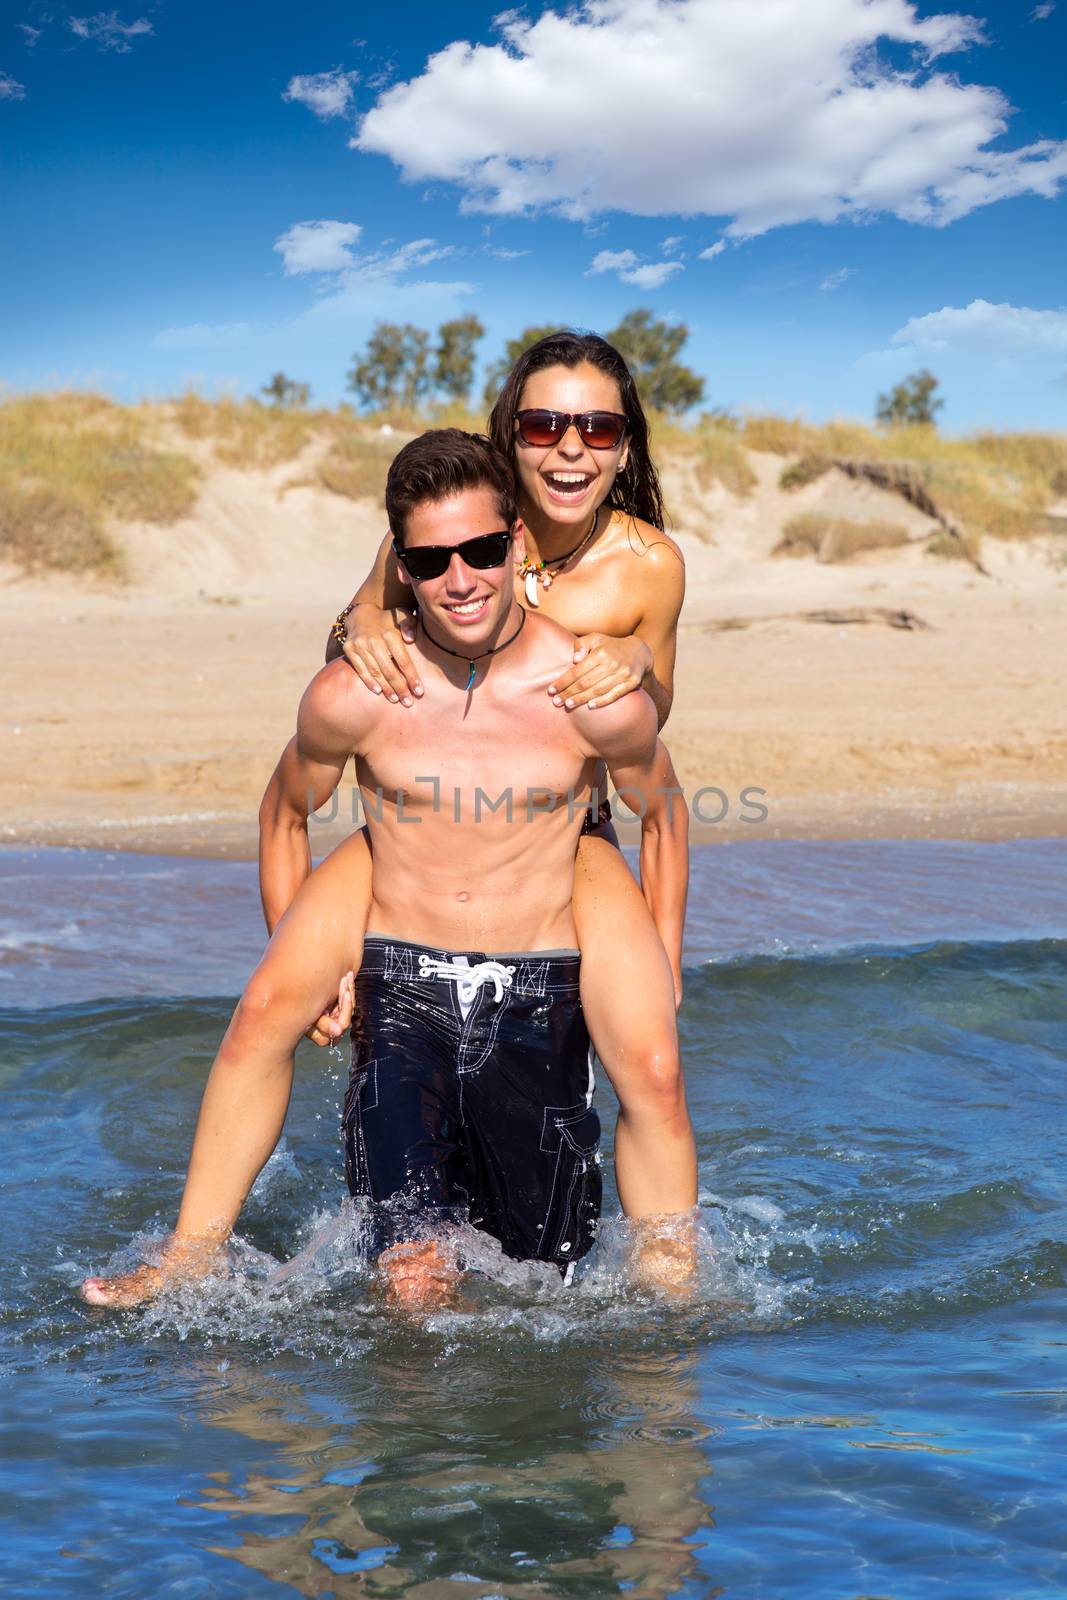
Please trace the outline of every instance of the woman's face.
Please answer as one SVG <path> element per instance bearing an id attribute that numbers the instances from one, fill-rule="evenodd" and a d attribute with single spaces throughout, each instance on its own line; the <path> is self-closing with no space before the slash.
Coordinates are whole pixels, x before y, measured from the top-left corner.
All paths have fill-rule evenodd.
<path id="1" fill-rule="evenodd" d="M 513 447 L 525 512 L 532 510 L 554 523 L 584 528 L 609 492 L 618 472 L 626 465 L 629 446 L 625 437 L 615 450 L 590 449 L 583 443 L 573 423 L 557 444 L 547 448 L 524 445 L 518 435 L 517 423 Z M 517 409 L 543 409 L 575 415 L 590 411 L 624 412 L 617 381 L 587 362 L 572 369 L 558 364 L 538 371 L 526 380 Z"/>

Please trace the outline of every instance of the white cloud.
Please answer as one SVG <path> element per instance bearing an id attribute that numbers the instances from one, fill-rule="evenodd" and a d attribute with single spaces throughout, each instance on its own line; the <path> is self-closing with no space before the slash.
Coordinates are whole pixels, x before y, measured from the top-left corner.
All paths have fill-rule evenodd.
<path id="1" fill-rule="evenodd" d="M 518 259 L 527 256 L 532 252 L 528 249 L 512 249 L 505 247 L 498 247 L 483 243 L 481 247 L 483 253 L 500 260 L 509 261 Z"/>
<path id="2" fill-rule="evenodd" d="M 710 246 L 699 253 L 698 259 L 703 260 L 709 260 L 713 259 L 725 251 L 727 247 L 725 240 L 720 239 Z"/>
<path id="3" fill-rule="evenodd" d="M 422 238 L 391 249 L 382 249 L 357 258 L 351 270 L 343 274 L 343 281 L 350 284 L 356 281 L 391 280 L 411 271 L 423 268 L 456 253 L 453 246 L 439 244 L 431 238 Z"/>
<path id="4" fill-rule="evenodd" d="M 599 251 L 588 268 L 587 275 L 592 275 L 610 271 L 616 271 L 620 272 L 635 267 L 640 259 L 634 251 L 628 249 L 618 252 L 607 250 Z"/>
<path id="5" fill-rule="evenodd" d="M 1037 21 L 1045 20 L 1055 11 L 1055 3 L 1042 3 L 1035 6 L 1031 14 L 1031 21 Z"/>
<path id="6" fill-rule="evenodd" d="M 833 290 L 841 286 L 850 277 L 855 273 L 856 269 L 848 267 L 843 267 L 827 275 L 820 284 L 820 290 Z"/>
<path id="7" fill-rule="evenodd" d="M 387 89 L 363 119 L 353 146 L 390 157 L 409 181 L 445 180 L 463 190 L 463 209 L 505 214 L 547 207 L 580 221 L 614 210 L 648 216 L 679 214 L 724 216 L 731 237 L 751 236 L 788 223 L 862 218 L 885 212 L 912 222 L 941 226 L 999 198 L 1026 193 L 1054 196 L 1067 174 L 1067 143 L 1047 140 L 1011 150 L 989 148 L 1006 130 L 1011 107 L 997 88 L 967 83 L 935 66 L 938 57 L 982 42 L 976 19 L 950 11 L 921 17 L 911 0 L 807 0 L 802 28 L 792 0 L 586 0 L 567 12 L 547 10 L 534 21 L 512 10 L 498 20 L 502 41 L 477 47 L 458 39 L 430 59 L 421 76 Z M 894 66 L 876 54 L 882 41 L 910 52 L 909 64 Z M 641 108 L 638 114 L 604 125 L 604 102 Z"/>
<path id="8" fill-rule="evenodd" d="M 684 270 L 683 263 L 676 261 L 669 261 L 643 265 L 620 274 L 621 281 L 646 289 L 654 289 L 662 286 L 673 274 Z"/>
<path id="9" fill-rule="evenodd" d="M 922 316 L 912 318 L 891 337 L 893 346 L 907 345 L 918 350 L 991 351 L 1003 355 L 1037 353 L 1061 357 L 1067 354 L 1067 308 L 1042 310 L 977 299 L 965 307 L 945 307 Z"/>
<path id="10" fill-rule="evenodd" d="M 620 251 L 603 250 L 597 253 L 587 270 L 586 276 L 614 271 L 621 281 L 641 288 L 650 289 L 661 287 L 674 273 L 685 270 L 681 261 L 665 261 L 641 265 L 641 258 L 631 249 Z"/>
<path id="11" fill-rule="evenodd" d="M 354 85 L 358 80 L 358 74 L 337 67 L 326 72 L 292 76 L 282 96 L 283 100 L 305 104 L 321 121 L 346 115 L 351 109 Z"/>
<path id="12" fill-rule="evenodd" d="M 25 22 L 17 24 L 17 28 L 23 33 L 25 42 L 27 48 L 32 49 L 43 34 L 43 29 L 34 28 L 31 24 Z"/>
<path id="13" fill-rule="evenodd" d="M 68 17 L 70 30 L 79 38 L 97 43 L 100 49 L 120 53 L 127 53 L 133 48 L 129 40 L 141 36 L 153 35 L 154 31 L 149 19 L 141 17 L 127 24 L 121 21 L 116 11 L 98 13 L 90 18 Z"/>
<path id="14" fill-rule="evenodd" d="M 273 249 L 282 255 L 285 275 L 290 276 L 314 272 L 339 272 L 356 264 L 350 250 L 358 241 L 363 230 L 360 225 L 331 220 L 301 222 L 293 225 L 274 242 Z"/>
<path id="15" fill-rule="evenodd" d="M 663 254 L 668 256 L 678 252 L 686 236 L 678 235 L 672 235 L 662 241 L 660 247 Z"/>
<path id="16" fill-rule="evenodd" d="M 399 245 L 387 240 L 376 250 L 361 255 L 352 253 L 363 232 L 362 225 L 331 220 L 295 223 L 274 242 L 273 249 L 282 256 L 286 276 L 316 273 L 336 275 L 340 283 L 350 284 L 356 281 L 392 281 L 414 270 L 421 269 L 454 253 L 454 247 L 439 245 L 434 239 L 422 238 Z"/>
<path id="17" fill-rule="evenodd" d="M 26 92 L 25 88 L 22 84 L 6 73 L 0 72 L 0 101 L 7 100 L 20 100 L 25 98 Z"/>

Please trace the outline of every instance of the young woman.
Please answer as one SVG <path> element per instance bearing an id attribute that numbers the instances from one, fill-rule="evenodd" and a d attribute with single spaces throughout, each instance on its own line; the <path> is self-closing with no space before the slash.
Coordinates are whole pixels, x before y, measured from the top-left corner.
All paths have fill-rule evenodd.
<path id="1" fill-rule="evenodd" d="M 549 691 L 562 716 L 576 704 L 605 705 L 642 686 L 654 700 L 661 729 L 671 711 L 678 617 L 684 593 L 684 563 L 677 545 L 664 532 L 661 492 L 649 448 L 648 427 L 632 375 L 618 351 L 599 336 L 563 331 L 533 344 L 518 358 L 490 415 L 488 433 L 515 465 L 528 557 L 515 578 L 522 603 L 540 609 L 575 634 L 575 652 Z M 657 1063 L 670 1057 L 676 1026 L 674 1010 L 681 997 L 680 927 L 670 961 L 674 986 L 657 982 L 664 953 L 647 907 L 616 845 L 605 807 L 599 825 L 581 840 L 577 858 L 573 908 L 582 957 L 582 999 L 590 1032 L 611 1076 L 631 1068 L 635 1078 L 655 1083 Z M 418 715 L 433 715 L 406 645 L 414 639 L 414 621 L 387 535 L 371 573 L 337 623 L 333 654 L 341 649 L 369 692 L 386 694 Z M 315 1038 L 327 1043 L 333 1032 L 322 1018 Z M 370 861 L 364 846 L 366 895 L 369 901 Z"/>
<path id="2" fill-rule="evenodd" d="M 535 606 L 574 634 L 574 655 L 548 690 L 562 717 L 579 704 L 605 706 L 642 685 L 653 700 L 662 727 L 671 709 L 678 615 L 685 588 L 685 567 L 676 543 L 662 532 L 662 497 L 648 446 L 648 427 L 631 373 L 618 351 L 596 335 L 562 332 L 535 343 L 519 357 L 490 416 L 490 436 L 514 462 L 520 512 L 526 532 L 526 559 L 515 580 L 522 605 Z M 582 961 L 582 1004 L 591 1036 L 616 1091 L 656 1094 L 677 1043 L 677 1006 L 681 996 L 681 927 L 668 954 L 602 811 L 599 825 L 577 850 L 573 908 Z M 422 686 L 405 644 L 414 639 L 410 594 L 398 577 L 390 536 L 385 537 L 371 573 L 337 622 L 337 643 L 370 693 L 388 694 L 418 717 Z M 305 818 L 287 815 L 273 780 L 261 809 L 261 883 L 268 928 L 272 932 L 310 871 Z M 371 905 L 371 858 L 362 833 L 340 846 L 345 895 Z M 315 1043 L 328 1044 L 348 1026 L 350 993 L 308 1033 Z M 623 1114 L 615 1139 L 628 1139 Z"/>

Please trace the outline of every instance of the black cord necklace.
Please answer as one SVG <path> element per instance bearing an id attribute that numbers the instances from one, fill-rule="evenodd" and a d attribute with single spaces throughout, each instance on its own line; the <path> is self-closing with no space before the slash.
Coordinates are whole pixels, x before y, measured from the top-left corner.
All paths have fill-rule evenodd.
<path id="1" fill-rule="evenodd" d="M 464 691 L 469 691 L 474 685 L 476 662 L 499 653 L 514 641 L 522 631 L 527 615 L 525 608 L 520 606 L 520 620 L 512 635 L 496 646 L 471 657 L 440 643 L 430 634 L 421 611 L 418 614 L 418 619 L 429 642 L 437 648 L 450 655 L 469 662 L 469 675 Z"/>
<path id="2" fill-rule="evenodd" d="M 597 532 L 599 516 L 599 506 L 595 511 L 590 529 L 579 543 L 564 555 L 535 561 L 527 555 L 520 566 L 519 575 L 523 582 L 528 605 L 539 607 L 538 586 L 548 589 L 555 578 L 561 575 L 568 563 L 584 550 Z"/>

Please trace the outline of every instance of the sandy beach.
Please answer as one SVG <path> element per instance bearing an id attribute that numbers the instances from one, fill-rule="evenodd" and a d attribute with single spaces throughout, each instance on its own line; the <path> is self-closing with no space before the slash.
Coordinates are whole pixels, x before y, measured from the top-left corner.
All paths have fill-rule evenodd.
<path id="1" fill-rule="evenodd" d="M 1067 570 L 1058 539 L 982 543 L 983 573 L 964 560 L 937 559 L 925 550 L 926 519 L 893 495 L 834 473 L 792 494 L 778 489 L 781 457 L 752 453 L 758 490 L 742 500 L 716 485 L 703 495 L 668 463 L 665 480 L 688 570 L 674 709 L 666 735 L 687 793 L 696 798 L 693 839 L 901 837 L 1013 838 L 1064 833 L 1067 784 Z M 214 469 L 193 516 L 171 527 L 121 524 L 131 581 L 121 587 L 0 569 L 1 839 L 10 844 L 71 845 L 243 858 L 254 855 L 258 798 L 294 723 L 299 694 L 320 663 L 330 619 L 362 577 L 381 534 L 382 514 L 371 501 L 354 502 L 300 483 L 301 462 L 266 470 Z M 811 508 L 905 524 L 916 542 L 834 563 L 772 555 L 786 519 Z M 346 797 L 336 824 L 315 830 L 316 854 L 344 831 Z"/>

